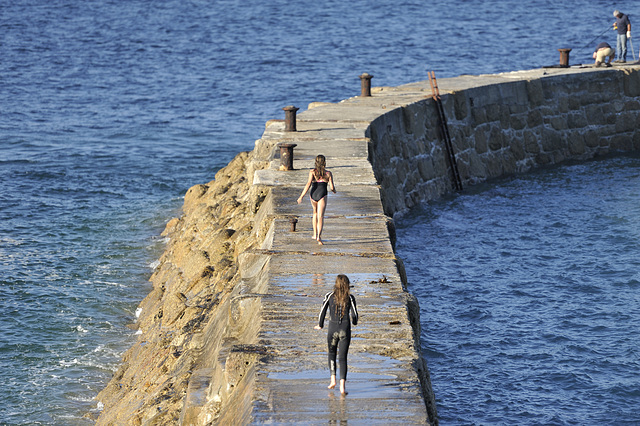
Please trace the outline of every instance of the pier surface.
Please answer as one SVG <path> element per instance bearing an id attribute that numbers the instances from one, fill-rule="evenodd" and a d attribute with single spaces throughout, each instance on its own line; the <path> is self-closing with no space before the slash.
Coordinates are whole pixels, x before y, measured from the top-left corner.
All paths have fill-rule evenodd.
<path id="1" fill-rule="evenodd" d="M 384 213 L 379 190 L 368 156 L 367 140 L 364 135 L 370 116 L 353 117 L 348 111 L 362 111 L 343 105 L 318 108 L 321 114 L 315 114 L 313 109 L 299 116 L 296 134 L 282 133 L 276 137 L 290 139 L 297 144 L 293 171 L 278 171 L 279 162 L 275 160 L 270 169 L 258 171 L 254 183 L 274 186 L 271 193 L 274 217 L 272 235 L 264 249 L 270 256 L 268 290 L 262 301 L 262 324 L 259 340 L 278 353 L 267 362 L 256 367 L 256 388 L 261 404 L 254 412 L 254 421 L 284 423 L 300 421 L 321 423 L 344 421 L 381 424 L 428 424 L 428 416 L 416 367 L 420 362 L 406 301 L 411 297 L 404 291 L 389 233 L 389 219 Z M 329 377 L 327 355 L 326 330 L 314 330 L 324 294 L 332 290 L 337 273 L 350 277 L 361 320 L 352 330 L 346 398 L 337 389 L 328 391 Z M 333 172 L 337 193 L 329 193 L 321 246 L 312 237 L 312 210 L 308 195 L 300 206 L 296 203 L 318 154 L 326 155 L 328 169 Z M 373 111 L 382 107 L 374 99 L 361 101 Z M 292 233 L 290 219 L 297 217 L 296 231 Z M 280 125 L 274 123 L 275 132 L 279 133 Z"/>

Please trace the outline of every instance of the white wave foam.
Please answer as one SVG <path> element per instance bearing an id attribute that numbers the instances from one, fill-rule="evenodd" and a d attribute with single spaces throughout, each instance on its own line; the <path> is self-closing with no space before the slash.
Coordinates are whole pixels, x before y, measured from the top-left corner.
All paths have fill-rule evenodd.
<path id="1" fill-rule="evenodd" d="M 2 236 L 4 237 L 0 237 L 0 242 L 4 243 L 8 245 L 12 245 L 17 246 L 23 244 L 23 242 L 13 238 Z"/>
<path id="2" fill-rule="evenodd" d="M 67 399 L 78 402 L 91 402 L 94 398 L 90 396 L 67 396 Z"/>

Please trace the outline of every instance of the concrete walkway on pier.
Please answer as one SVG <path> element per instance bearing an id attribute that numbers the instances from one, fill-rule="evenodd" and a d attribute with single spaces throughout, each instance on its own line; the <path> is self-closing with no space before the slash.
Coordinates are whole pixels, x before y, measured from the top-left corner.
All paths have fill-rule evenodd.
<path id="1" fill-rule="evenodd" d="M 403 288 L 388 230 L 388 218 L 384 215 L 378 187 L 369 161 L 365 131 L 370 121 L 385 111 L 387 102 L 400 100 L 384 96 L 349 100 L 344 103 L 315 108 L 298 115 L 297 132 L 284 132 L 284 123 L 270 123 L 264 137 L 297 144 L 294 153 L 294 171 L 279 171 L 280 160 L 273 161 L 271 168 L 257 172 L 253 183 L 272 186 L 273 225 L 263 250 L 270 255 L 268 289 L 262 299 L 262 325 L 259 341 L 274 352 L 267 362 L 258 365 L 256 375 L 256 391 L 259 401 L 252 414 L 256 423 L 319 423 L 348 421 L 354 424 L 429 424 L 418 371 L 423 368 L 408 313 L 410 296 Z M 352 329 L 346 397 L 342 397 L 338 389 L 328 391 L 329 375 L 327 360 L 326 326 L 322 331 L 314 330 L 324 295 L 332 290 L 337 273 L 349 275 L 360 316 L 360 323 Z M 296 204 L 317 154 L 326 155 L 328 169 L 333 172 L 337 194 L 329 193 L 321 246 L 312 237 L 312 211 L 308 194 L 301 205 Z M 290 216 L 299 218 L 296 231 L 291 233 Z M 412 101 L 424 97 L 423 92 L 413 92 Z M 398 97 L 407 100 L 406 92 Z"/>

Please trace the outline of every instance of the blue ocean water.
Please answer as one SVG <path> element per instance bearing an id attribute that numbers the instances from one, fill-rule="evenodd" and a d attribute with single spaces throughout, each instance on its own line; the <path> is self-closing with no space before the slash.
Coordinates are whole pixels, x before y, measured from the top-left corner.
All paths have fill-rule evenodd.
<path id="1" fill-rule="evenodd" d="M 604 40 L 615 43 L 612 31 L 589 43 L 612 23 L 610 2 L 496 0 L 434 1 L 428 4 L 407 0 L 374 2 L 325 0 L 316 2 L 167 0 L 160 2 L 137 0 L 19 0 L 0 4 L 0 315 L 0 424 L 91 424 L 83 415 L 98 409 L 95 396 L 108 380 L 134 338 L 135 308 L 150 289 L 147 280 L 164 246 L 159 234 L 169 218 L 179 215 L 183 195 L 191 185 L 208 182 L 240 150 L 250 150 L 269 119 L 283 117 L 282 107 L 292 104 L 302 108 L 314 101 L 337 101 L 359 94 L 361 72 L 372 73 L 374 86 L 398 85 L 426 79 L 428 69 L 439 77 L 500 72 L 558 64 L 558 48 L 573 47 L 571 63 L 590 62 L 591 44 Z M 427 351 L 439 399 L 440 416 L 468 424 L 475 423 L 479 413 L 472 394 L 447 395 L 447 377 L 437 373 L 439 349 Z M 497 390 L 471 383 L 469 391 L 491 396 Z M 513 399 L 493 408 L 499 413 L 513 409 Z M 579 408 L 557 407 L 565 416 L 578 415 Z M 409 267 L 423 258 L 422 254 L 404 256 Z M 614 391 L 620 405 L 630 397 Z M 425 313 L 423 329 L 434 327 Z M 426 348 L 432 348 L 431 335 L 425 336 Z M 606 381 L 605 369 L 593 373 Z M 506 419 L 520 421 L 517 412 Z M 623 10 L 633 17 L 637 10 Z"/>
<path id="2" fill-rule="evenodd" d="M 428 361 L 441 422 L 448 425 L 486 424 L 553 425 L 640 425 L 640 256 L 640 154 L 560 166 L 481 185 L 417 208 L 398 222 L 398 254 L 406 260 L 410 290 L 420 299 L 423 352 Z"/>

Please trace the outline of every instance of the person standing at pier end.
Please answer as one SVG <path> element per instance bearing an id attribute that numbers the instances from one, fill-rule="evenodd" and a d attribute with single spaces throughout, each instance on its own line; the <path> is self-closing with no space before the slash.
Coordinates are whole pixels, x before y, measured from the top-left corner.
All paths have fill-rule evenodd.
<path id="1" fill-rule="evenodd" d="M 615 63 L 626 63 L 627 49 L 627 40 L 631 38 L 631 34 L 630 32 L 631 28 L 630 21 L 627 15 L 624 14 L 617 10 L 612 13 L 616 19 L 613 25 L 614 29 L 617 30 L 617 35 L 616 58 Z"/>
<path id="2" fill-rule="evenodd" d="M 343 396 L 347 394 L 346 389 L 347 365 L 347 356 L 351 339 L 351 324 L 357 325 L 358 321 L 358 314 L 355 297 L 350 294 L 349 287 L 350 283 L 349 278 L 345 275 L 341 274 L 337 276 L 334 288 L 332 292 L 326 294 L 324 300 L 321 311 L 318 318 L 318 323 L 314 328 L 318 330 L 322 329 L 327 311 L 329 311 L 329 320 L 327 340 L 328 346 L 328 360 L 330 372 L 330 382 L 329 389 L 334 389 L 336 385 L 336 358 L 338 358 L 340 373 L 340 391 Z"/>
<path id="3" fill-rule="evenodd" d="M 297 201 L 299 205 L 307 192 L 311 187 L 310 196 L 310 200 L 313 210 L 313 238 L 321 245 L 323 245 L 321 234 L 323 229 L 324 215 L 326 208 L 328 188 L 334 193 L 336 193 L 332 173 L 325 168 L 326 164 L 326 158 L 322 155 L 318 155 L 315 160 L 315 168 L 309 171 L 308 180 L 304 189 Z"/>

